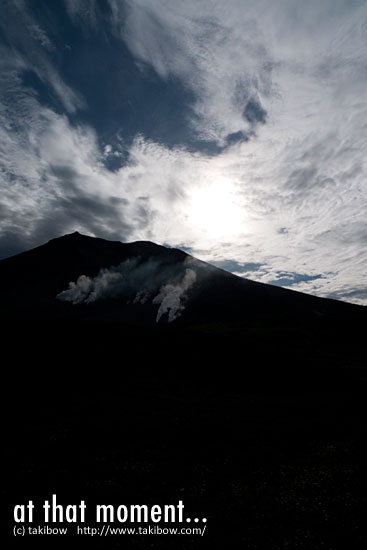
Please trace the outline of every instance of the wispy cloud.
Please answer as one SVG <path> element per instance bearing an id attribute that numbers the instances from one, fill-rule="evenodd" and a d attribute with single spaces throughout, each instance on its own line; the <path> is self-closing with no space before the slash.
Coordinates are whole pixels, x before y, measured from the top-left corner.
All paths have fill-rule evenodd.
<path id="1" fill-rule="evenodd" d="M 116 28 L 140 64 L 143 71 L 145 65 L 152 66 L 162 79 L 179 78 L 194 94 L 195 100 L 192 106 L 191 124 L 198 137 L 204 140 L 217 142 L 219 146 L 236 141 L 246 140 L 253 134 L 257 126 L 264 123 L 267 117 L 266 107 L 262 104 L 267 103 L 272 92 L 272 79 L 273 62 L 257 22 L 249 16 L 247 10 L 234 3 L 234 10 L 229 10 L 218 3 L 189 1 L 184 3 L 163 1 L 153 2 L 142 0 L 126 3 L 110 0 Z"/>
<path id="2" fill-rule="evenodd" d="M 7 5 L 7 9 L 2 11 L 2 16 L 0 20 L 0 27 L 5 36 L 9 46 L 3 48 L 2 57 L 6 60 L 17 59 L 15 67 L 18 71 L 19 77 L 27 72 L 33 72 L 44 85 L 49 86 L 67 112 L 71 114 L 85 107 L 85 102 L 81 95 L 64 82 L 49 55 L 55 48 L 51 38 L 30 13 L 27 3 L 22 0 L 18 0 Z"/>
<path id="3" fill-rule="evenodd" d="M 80 24 L 86 31 L 90 28 L 95 29 L 98 23 L 97 6 L 96 0 L 65 0 L 65 3 L 68 14 L 75 23 L 76 24 Z"/>

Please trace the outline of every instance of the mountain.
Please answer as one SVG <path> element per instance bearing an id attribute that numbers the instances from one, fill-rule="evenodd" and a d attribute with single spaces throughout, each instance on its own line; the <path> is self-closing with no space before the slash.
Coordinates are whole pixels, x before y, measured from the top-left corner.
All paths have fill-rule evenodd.
<path id="1" fill-rule="evenodd" d="M 0 318 L 5 332 L 15 325 L 27 334 L 38 327 L 52 338 L 66 331 L 73 323 L 78 325 L 76 332 L 95 331 L 100 334 L 103 327 L 108 326 L 108 333 L 124 330 L 130 337 L 139 339 L 142 330 L 146 338 L 165 339 L 168 332 L 172 342 L 189 337 L 208 354 L 214 353 L 211 345 L 202 343 L 215 337 L 217 351 L 222 355 L 238 353 L 238 347 L 246 346 L 247 356 L 264 357 L 262 363 L 269 361 L 269 356 L 278 354 L 282 361 L 294 362 L 294 353 L 301 364 L 312 355 L 312 364 L 349 364 L 361 362 L 363 334 L 366 323 L 366 309 L 360 306 L 313 296 L 247 280 L 200 261 L 182 251 L 142 241 L 125 244 L 81 235 L 77 232 L 53 240 L 37 248 L 0 261 Z"/>
<path id="2" fill-rule="evenodd" d="M 218 322 L 229 323 L 266 315 L 273 315 L 281 317 L 302 315 L 316 318 L 330 314 L 355 314 L 363 308 L 338 301 L 321 298 L 252 281 L 242 278 L 200 261 L 177 249 L 168 248 L 144 241 L 129 243 L 114 242 L 82 235 L 77 232 L 53 240 L 37 248 L 0 261 L 0 315 L 11 315 L 49 318 L 60 315 L 73 316 L 72 309 L 78 309 L 79 315 L 89 315 L 88 308 L 63 307 L 62 301 L 57 298 L 60 293 L 67 290 L 70 282 L 76 282 L 79 276 L 97 277 L 101 269 L 115 269 L 122 264 L 136 259 L 136 266 L 121 272 L 122 278 L 130 278 L 129 288 L 117 287 L 113 293 L 103 292 L 94 304 L 112 297 L 119 300 L 119 312 L 123 319 L 129 317 L 129 311 L 125 316 L 126 303 L 140 291 L 153 285 L 152 292 L 158 292 L 160 286 L 177 282 L 179 277 L 183 277 L 187 269 L 195 270 L 195 280 L 189 288 L 183 319 L 186 324 L 190 322 Z M 144 322 L 144 307 L 138 320 Z M 154 269 L 150 269 L 151 262 L 155 263 Z M 147 313 L 147 323 L 152 320 Z M 116 311 L 109 314 L 115 317 Z"/>
<path id="3" fill-rule="evenodd" d="M 246 280 L 194 259 L 183 252 L 147 242 L 123 243 L 72 234 L 0 262 L 0 310 L 3 386 L 2 398 L 3 496 L 7 505 L 6 524 L 13 526 L 12 508 L 31 499 L 37 506 L 54 494 L 64 506 L 86 500 L 89 527 L 94 525 L 90 515 L 96 504 L 173 504 L 183 500 L 186 517 L 208 518 L 205 536 L 150 536 L 148 543 L 151 548 L 195 548 L 197 539 L 201 548 L 245 548 L 260 550 L 291 548 L 365 548 L 367 427 L 366 311 L 364 307 L 315 297 Z M 27 538 L 27 548 L 49 548 L 48 537 Z M 147 539 L 123 536 L 126 548 L 140 547 Z M 52 536 L 52 548 L 65 548 L 65 536 Z M 99 547 L 100 537 L 80 535 L 93 547 Z M 103 547 L 121 543 L 118 536 L 103 540 Z M 7 546 L 14 547 L 17 541 L 9 529 Z M 74 534 L 76 525 L 64 524 Z"/>

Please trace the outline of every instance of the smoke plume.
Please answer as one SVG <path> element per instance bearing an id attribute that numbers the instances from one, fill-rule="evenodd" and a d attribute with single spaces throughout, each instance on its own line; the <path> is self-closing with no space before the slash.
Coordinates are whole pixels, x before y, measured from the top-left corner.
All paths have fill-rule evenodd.
<path id="1" fill-rule="evenodd" d="M 159 322 L 160 318 L 166 313 L 168 314 L 168 322 L 172 322 L 180 316 L 184 308 L 183 299 L 188 289 L 193 285 L 196 280 L 196 272 L 192 269 L 187 269 L 181 282 L 174 284 L 167 284 L 161 287 L 158 295 L 153 300 L 153 304 L 160 304 L 157 315 L 156 322 Z"/>
<path id="2" fill-rule="evenodd" d="M 79 276 L 76 282 L 69 282 L 69 288 L 56 295 L 58 299 L 76 304 L 89 304 L 102 299 L 113 298 L 123 299 L 125 303 L 144 304 L 150 301 L 159 306 L 155 322 L 159 322 L 163 315 L 167 314 L 169 323 L 180 317 L 185 307 L 186 293 L 196 281 L 196 272 L 192 267 L 186 268 L 187 264 L 193 265 L 190 261 L 172 263 L 168 263 L 158 257 L 144 260 L 138 257 L 129 259 L 114 267 L 101 269 L 97 276 L 91 277 L 84 275 Z"/>

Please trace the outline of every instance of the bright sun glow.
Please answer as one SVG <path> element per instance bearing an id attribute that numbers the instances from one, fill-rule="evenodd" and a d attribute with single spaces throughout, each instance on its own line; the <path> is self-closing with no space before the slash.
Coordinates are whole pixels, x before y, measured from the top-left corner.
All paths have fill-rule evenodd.
<path id="1" fill-rule="evenodd" d="M 188 222 L 213 237 L 218 238 L 226 238 L 241 232 L 242 226 L 243 211 L 238 202 L 233 185 L 229 182 L 220 180 L 193 191 L 191 198 L 188 214 Z"/>

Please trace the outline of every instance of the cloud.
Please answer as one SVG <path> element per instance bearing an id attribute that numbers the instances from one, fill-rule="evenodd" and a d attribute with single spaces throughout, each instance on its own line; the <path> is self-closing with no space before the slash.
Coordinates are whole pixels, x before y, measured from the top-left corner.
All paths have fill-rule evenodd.
<path id="1" fill-rule="evenodd" d="M 189 1 L 185 3 L 141 0 L 125 3 L 110 0 L 116 29 L 139 63 L 143 72 L 145 66 L 151 66 L 162 79 L 178 78 L 193 92 L 195 98 L 190 119 L 192 128 L 200 139 L 215 142 L 222 147 L 235 136 L 240 140 L 245 140 L 254 133 L 257 125 L 265 123 L 268 114 L 262 103 L 267 101 L 272 92 L 272 77 L 273 62 L 256 21 L 249 16 L 246 8 L 235 2 L 233 10 L 225 8 L 219 3 Z"/>
<path id="2" fill-rule="evenodd" d="M 55 50 L 55 46 L 44 28 L 33 17 L 26 3 L 22 0 L 7 4 L 7 9 L 3 10 L 0 22 L 0 27 L 6 38 L 7 46 L 2 46 L 2 65 L 12 65 L 11 69 L 21 80 L 28 72 L 36 76 L 41 84 L 49 88 L 56 96 L 65 110 L 71 114 L 86 107 L 85 102 L 81 95 L 64 82 L 49 55 Z"/>
<path id="3" fill-rule="evenodd" d="M 103 166 L 95 132 L 86 125 L 71 125 L 67 117 L 41 105 L 34 93 L 23 88 L 21 76 L 10 68 L 10 57 L 6 56 L 8 66 L 3 66 L 4 81 L 0 96 L 0 175 L 3 189 L 1 201 L 4 214 L 0 227 L 6 241 L 9 232 L 17 232 L 26 247 L 36 244 L 78 227 L 89 233 L 104 233 L 106 237 L 115 235 L 122 239 L 130 226 L 122 219 L 121 212 L 127 200 L 118 188 L 117 180 Z M 20 61 L 16 57 L 11 65 L 16 67 Z"/>
<path id="4" fill-rule="evenodd" d="M 97 16 L 98 8 L 96 0 L 65 0 L 65 4 L 68 15 L 72 19 L 75 24 L 81 24 L 86 31 L 90 28 L 96 29 L 97 25 Z"/>
<path id="5" fill-rule="evenodd" d="M 240 262 L 232 260 L 215 260 L 210 263 L 215 266 L 222 269 L 238 274 L 240 274 L 254 271 L 258 271 L 263 265 L 259 263 L 244 262 Z"/>

